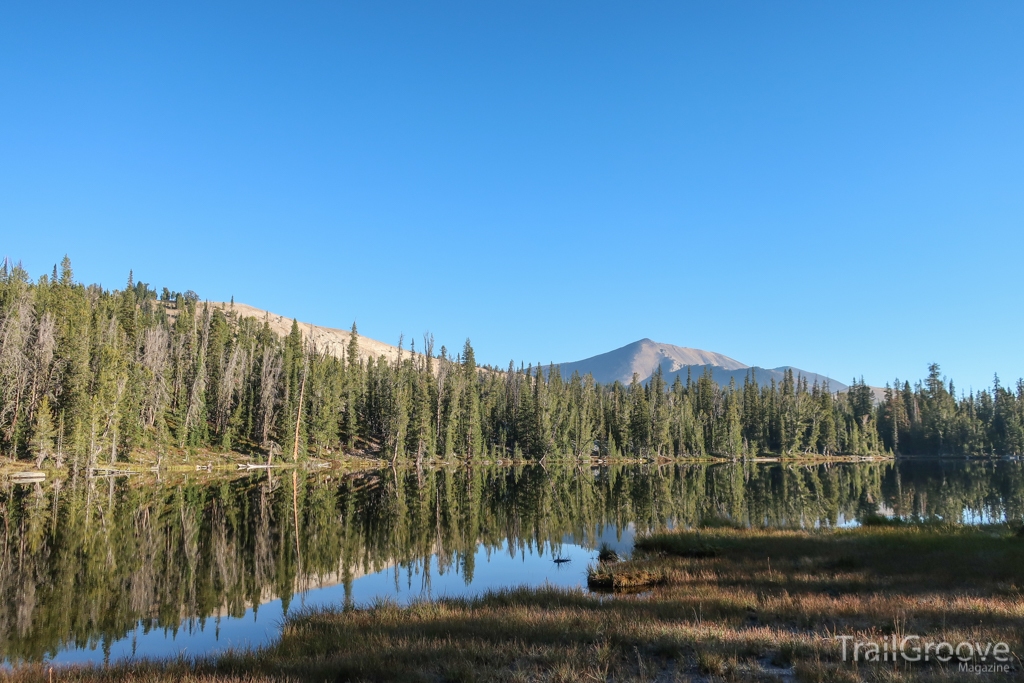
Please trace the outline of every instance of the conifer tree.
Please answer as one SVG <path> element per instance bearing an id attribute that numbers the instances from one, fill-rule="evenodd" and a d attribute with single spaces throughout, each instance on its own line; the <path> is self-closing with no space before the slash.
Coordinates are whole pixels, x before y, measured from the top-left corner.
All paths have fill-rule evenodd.
<path id="1" fill-rule="evenodd" d="M 48 396 L 44 395 L 39 404 L 36 411 L 35 421 L 29 451 L 34 460 L 35 468 L 40 467 L 45 460 L 53 455 L 57 433 L 54 424 L 52 410 Z"/>
<path id="2" fill-rule="evenodd" d="M 362 366 L 359 351 L 357 323 L 353 322 L 350 333 L 346 354 L 345 401 L 343 434 L 349 449 L 354 449 L 358 432 L 359 417 L 358 412 L 358 402 L 360 397 L 362 384 Z"/>
<path id="3" fill-rule="evenodd" d="M 200 303 L 194 292 L 165 292 L 161 297 L 131 274 L 123 292 L 76 284 L 67 257 L 54 272 L 33 282 L 20 266 L 5 262 L 0 268 L 0 449 L 10 457 L 35 459 L 56 439 L 74 469 L 129 457 L 141 447 L 164 453 L 170 444 L 194 450 L 212 447 L 288 455 L 309 451 L 321 457 L 358 445 L 388 458 L 477 457 L 495 452 L 536 459 L 552 456 L 584 458 L 593 450 L 603 456 L 787 453 L 1017 454 L 1024 449 L 1024 380 L 1011 387 L 994 380 L 992 387 L 960 395 L 934 364 L 922 383 L 895 382 L 879 402 L 862 378 L 839 394 L 786 370 L 782 380 L 760 385 L 752 372 L 741 386 L 719 386 L 707 369 L 694 381 L 689 368 L 668 386 L 660 370 L 645 381 L 600 386 L 590 377 L 563 377 L 558 366 L 498 369 L 479 365 L 469 342 L 455 360 L 444 350 L 435 360 L 429 335 L 424 338 L 425 353 L 363 359 L 355 326 L 339 359 L 303 340 L 297 321 L 283 338 L 272 331 L 268 322 L 238 316 L 238 311 Z"/>
<path id="4" fill-rule="evenodd" d="M 479 399 L 479 385 L 475 355 L 469 339 L 464 344 L 462 356 L 460 404 L 460 411 L 459 422 L 462 429 L 460 441 L 461 450 L 468 458 L 479 457 L 482 453 L 482 435 Z"/>

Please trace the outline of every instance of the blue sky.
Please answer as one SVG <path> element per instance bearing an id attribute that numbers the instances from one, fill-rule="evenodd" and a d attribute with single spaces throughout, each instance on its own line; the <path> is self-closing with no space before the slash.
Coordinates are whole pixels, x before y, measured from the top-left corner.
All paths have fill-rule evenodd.
<path id="1" fill-rule="evenodd" d="M 0 250 L 39 275 L 68 253 L 81 280 L 122 287 L 131 268 L 142 281 L 223 301 L 229 298 L 323 325 L 348 327 L 354 319 L 365 335 L 393 343 L 428 330 L 451 349 L 471 337 L 481 362 L 577 360 L 643 338 L 717 351 L 759 366 L 795 365 L 846 380 L 862 374 L 869 383 L 923 376 L 933 360 L 964 389 L 1024 376 L 1021 258 L 1024 251 L 1024 5 L 1018 2 L 930 2 L 407 3 L 2 3 L 0 17 Z"/>

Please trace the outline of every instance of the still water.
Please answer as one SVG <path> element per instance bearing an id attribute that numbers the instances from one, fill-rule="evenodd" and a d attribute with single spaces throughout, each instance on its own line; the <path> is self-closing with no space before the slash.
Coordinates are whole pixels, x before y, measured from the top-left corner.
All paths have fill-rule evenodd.
<path id="1" fill-rule="evenodd" d="M 598 468 L 565 466 L 469 467 L 415 470 L 389 469 L 358 475 L 289 472 L 239 476 L 183 475 L 0 485 L 4 553 L 0 563 L 0 650 L 5 660 L 76 662 L 214 652 L 230 647 L 255 647 L 273 640 L 285 615 L 308 606 L 368 604 L 384 598 L 403 603 L 426 597 L 477 595 L 489 589 L 526 585 L 585 586 L 586 569 L 602 543 L 628 555 L 635 534 L 720 516 L 757 526 L 846 526 L 871 513 L 983 523 L 1024 518 L 1024 464 L 1019 462 L 906 461 L 802 466 L 774 463 L 617 466 Z"/>

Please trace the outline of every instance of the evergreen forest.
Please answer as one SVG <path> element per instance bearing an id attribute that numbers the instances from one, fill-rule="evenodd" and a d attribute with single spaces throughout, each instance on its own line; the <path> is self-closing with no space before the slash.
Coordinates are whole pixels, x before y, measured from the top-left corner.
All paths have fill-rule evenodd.
<path id="1" fill-rule="evenodd" d="M 288 336 L 275 335 L 265 321 L 237 315 L 230 306 L 204 304 L 194 292 L 160 292 L 130 277 L 124 290 L 76 283 L 68 257 L 34 282 L 21 266 L 5 262 L 0 270 L 0 455 L 50 468 L 111 467 L 145 450 L 169 465 L 201 452 L 240 453 L 269 460 L 342 459 L 355 453 L 400 463 L 483 458 L 628 458 L 781 455 L 1007 455 L 1024 453 L 1024 379 L 1006 387 L 996 378 L 991 389 L 959 394 L 934 363 L 923 382 L 893 381 L 880 401 L 862 380 L 840 394 L 789 373 L 782 382 L 761 383 L 749 375 L 742 385 L 718 386 L 707 373 L 667 383 L 659 372 L 646 382 L 598 384 L 589 376 L 562 377 L 557 366 L 480 366 L 469 340 L 454 353 L 443 346 L 436 353 L 431 335 L 394 359 L 362 357 L 355 324 L 347 351 L 338 358 L 304 339 L 297 322 Z"/>

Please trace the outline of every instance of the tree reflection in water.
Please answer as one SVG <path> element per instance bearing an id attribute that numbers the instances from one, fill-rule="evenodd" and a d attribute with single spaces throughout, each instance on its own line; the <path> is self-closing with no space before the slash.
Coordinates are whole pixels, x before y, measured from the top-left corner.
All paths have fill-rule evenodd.
<path id="1" fill-rule="evenodd" d="M 566 465 L 505 467 L 473 466 L 426 469 L 389 469 L 354 475 L 296 472 L 219 478 L 212 475 L 164 475 L 158 480 L 139 477 L 1 485 L 2 525 L 0 644 L 5 658 L 39 660 L 68 648 L 106 646 L 138 628 L 176 630 L 187 620 L 244 615 L 248 609 L 278 598 L 286 611 L 294 595 L 325 583 L 349 586 L 357 577 L 389 567 L 420 572 L 427 587 L 433 570 L 442 575 L 456 570 L 464 582 L 473 582 L 476 560 L 497 551 L 517 555 L 548 547 L 556 551 L 567 537 L 593 549 L 602 534 L 618 533 L 632 525 L 641 531 L 721 517 L 754 526 L 836 526 L 868 513 L 973 521 L 1018 520 L 1024 515 L 1024 474 L 1019 462 L 902 461 L 852 464 L 705 464 L 627 465 L 594 468 Z"/>

